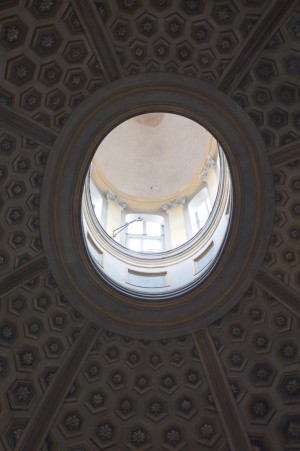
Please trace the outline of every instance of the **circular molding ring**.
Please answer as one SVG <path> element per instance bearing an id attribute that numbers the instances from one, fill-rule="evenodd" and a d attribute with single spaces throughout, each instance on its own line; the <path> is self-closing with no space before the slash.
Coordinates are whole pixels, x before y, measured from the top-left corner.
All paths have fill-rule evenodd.
<path id="1" fill-rule="evenodd" d="M 206 83 L 178 75 L 152 73 L 139 75 L 115 82 L 95 93 L 81 103 L 66 123 L 58 137 L 49 159 L 42 194 L 42 204 L 48 206 L 42 210 L 41 225 L 43 242 L 50 268 L 59 287 L 72 305 L 93 322 L 116 333 L 142 338 L 159 338 L 177 336 L 197 330 L 221 317 L 239 301 L 252 282 L 266 252 L 273 224 L 274 196 L 273 180 L 264 144 L 256 128 L 246 113 L 226 95 Z M 173 299 L 144 301 L 116 291 L 101 278 L 91 263 L 84 244 L 81 225 L 81 196 L 86 173 L 97 145 L 115 126 L 135 115 L 159 111 L 180 114 L 198 122 L 209 130 L 221 144 L 229 162 L 233 183 L 233 210 L 229 234 L 218 260 L 213 269 L 204 280 L 190 291 Z"/>

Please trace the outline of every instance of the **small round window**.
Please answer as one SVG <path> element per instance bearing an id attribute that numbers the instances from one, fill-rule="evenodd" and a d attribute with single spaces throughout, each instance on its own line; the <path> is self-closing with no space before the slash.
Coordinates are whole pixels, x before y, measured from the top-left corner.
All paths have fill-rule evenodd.
<path id="1" fill-rule="evenodd" d="M 226 158 L 221 146 L 208 130 L 192 120 L 177 114 L 158 112 L 135 116 L 118 125 L 102 140 L 95 152 L 86 177 L 82 201 L 82 225 L 88 254 L 99 275 L 116 288 L 135 296 L 168 298 L 190 289 L 202 280 L 212 269 L 223 246 L 230 221 L 232 201 L 230 172 Z"/>

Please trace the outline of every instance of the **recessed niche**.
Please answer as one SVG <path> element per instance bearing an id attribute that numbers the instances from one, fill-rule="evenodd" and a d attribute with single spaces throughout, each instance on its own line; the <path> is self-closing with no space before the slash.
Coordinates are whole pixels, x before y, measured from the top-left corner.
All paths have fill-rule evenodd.
<path id="1" fill-rule="evenodd" d="M 168 282 L 167 272 L 143 272 L 135 271 L 129 268 L 127 277 L 127 281 L 129 284 L 143 288 L 148 288 L 152 289 L 163 288 L 167 286 Z"/>

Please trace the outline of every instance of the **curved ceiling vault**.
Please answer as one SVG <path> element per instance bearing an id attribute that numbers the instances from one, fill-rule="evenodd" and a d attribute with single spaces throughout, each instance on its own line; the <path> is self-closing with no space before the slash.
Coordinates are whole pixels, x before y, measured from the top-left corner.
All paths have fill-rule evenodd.
<path id="1" fill-rule="evenodd" d="M 300 8 L 298 1 L 266 0 L 52 0 L 3 0 L 0 5 L 0 50 L 1 72 L 0 99 L 0 177 L 1 191 L 0 244 L 1 298 L 0 345 L 0 448 L 4 450 L 161 450 L 271 451 L 300 449 L 300 373 L 299 369 L 300 317 L 300 119 L 299 96 L 300 62 Z M 132 78 L 136 73 L 179 73 L 190 79 L 205 81 L 230 98 L 249 115 L 262 137 L 274 178 L 274 197 L 276 204 L 272 234 L 264 260 L 251 285 L 235 307 L 212 324 L 192 334 L 158 341 L 133 339 L 100 329 L 72 307 L 72 299 L 67 299 L 53 277 L 43 245 L 40 215 L 48 208 L 41 201 L 47 169 L 47 159 L 56 152 L 66 124 L 83 101 L 93 97 L 94 90 L 104 90 L 114 81 Z"/>

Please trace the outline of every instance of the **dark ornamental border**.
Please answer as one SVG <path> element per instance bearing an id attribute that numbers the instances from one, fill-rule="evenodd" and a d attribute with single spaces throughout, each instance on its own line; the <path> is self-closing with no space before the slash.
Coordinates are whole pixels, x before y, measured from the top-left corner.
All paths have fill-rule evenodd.
<path id="1" fill-rule="evenodd" d="M 209 85 L 180 75 L 178 74 L 143 74 L 118 81 L 97 92 L 83 102 L 65 125 L 57 139 L 49 160 L 42 196 L 42 216 L 41 220 L 42 236 L 50 268 L 60 288 L 76 309 L 95 323 L 117 333 L 146 338 L 157 338 L 173 336 L 195 331 L 221 317 L 238 302 L 253 280 L 266 252 L 272 228 L 274 207 L 274 192 L 272 175 L 264 144 L 256 128 L 244 111 L 227 96 Z M 81 230 L 81 194 L 87 169 L 97 145 L 116 125 L 135 115 L 155 111 L 171 112 L 183 115 L 198 122 L 209 130 L 222 145 L 229 163 L 233 180 L 234 202 L 231 227 L 227 241 L 215 267 L 202 283 L 185 294 L 167 300 L 140 300 L 115 290 L 99 277 L 91 263 L 85 248 Z"/>

